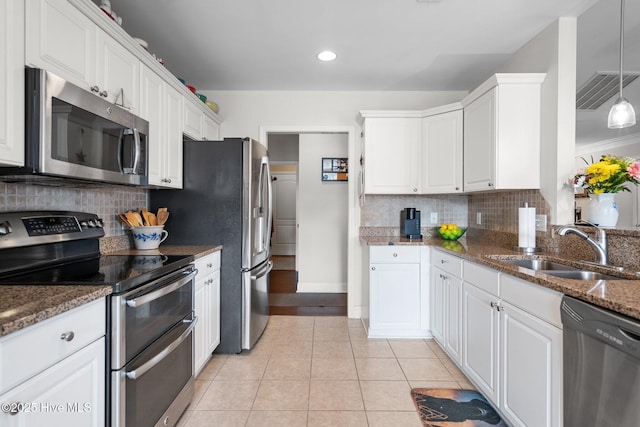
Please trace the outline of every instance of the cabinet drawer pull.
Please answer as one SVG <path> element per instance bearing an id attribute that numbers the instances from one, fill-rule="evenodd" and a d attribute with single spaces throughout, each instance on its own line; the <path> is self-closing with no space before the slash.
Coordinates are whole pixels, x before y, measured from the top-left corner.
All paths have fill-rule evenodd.
<path id="1" fill-rule="evenodd" d="M 102 97 L 106 98 L 108 97 L 108 93 L 105 89 L 104 91 L 102 91 L 98 94 Z"/>
<path id="2" fill-rule="evenodd" d="M 75 335 L 73 331 L 69 331 L 61 334 L 60 339 L 68 342 L 73 340 L 75 336 Z"/>
<path id="3" fill-rule="evenodd" d="M 97 93 L 100 92 L 99 86 L 95 85 L 90 88 L 91 92 Z"/>

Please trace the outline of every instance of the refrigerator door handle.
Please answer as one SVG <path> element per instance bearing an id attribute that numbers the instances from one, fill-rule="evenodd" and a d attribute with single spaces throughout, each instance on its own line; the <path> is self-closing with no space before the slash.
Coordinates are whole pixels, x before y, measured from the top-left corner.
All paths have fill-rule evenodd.
<path id="1" fill-rule="evenodd" d="M 254 281 L 261 278 L 265 276 L 270 272 L 272 271 L 273 265 L 273 261 L 269 260 L 266 267 L 266 270 L 262 269 L 258 274 L 254 275 L 251 276 L 251 280 Z"/>
<path id="2" fill-rule="evenodd" d="M 269 243 L 272 224 L 272 205 L 271 182 L 269 163 L 267 156 L 263 156 L 261 160 L 261 170 L 259 176 L 259 181 L 258 186 L 260 190 L 259 193 L 258 207 L 255 209 L 254 216 L 259 218 L 259 225 L 260 239 L 258 247 L 259 252 L 264 252 L 268 250 Z"/>

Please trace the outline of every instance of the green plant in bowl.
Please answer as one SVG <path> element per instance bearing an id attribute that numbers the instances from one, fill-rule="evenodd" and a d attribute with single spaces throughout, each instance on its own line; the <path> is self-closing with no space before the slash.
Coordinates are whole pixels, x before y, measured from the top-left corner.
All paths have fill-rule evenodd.
<path id="1" fill-rule="evenodd" d="M 454 241 L 459 239 L 466 232 L 467 228 L 463 228 L 459 227 L 455 224 L 442 224 L 440 228 L 437 229 L 438 234 L 445 240 L 450 240 Z"/>

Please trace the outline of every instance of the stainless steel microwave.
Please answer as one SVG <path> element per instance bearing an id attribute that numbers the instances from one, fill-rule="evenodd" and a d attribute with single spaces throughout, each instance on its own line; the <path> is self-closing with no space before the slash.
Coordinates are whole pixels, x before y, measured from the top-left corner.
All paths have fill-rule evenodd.
<path id="1" fill-rule="evenodd" d="M 136 116 L 122 107 L 111 103 L 45 70 L 26 67 L 25 166 L 20 168 L 0 168 L 0 175 L 8 175 L 17 180 L 50 181 L 68 180 L 131 185 L 148 185 L 148 122 Z M 7 181 L 7 176 L 0 178 Z"/>

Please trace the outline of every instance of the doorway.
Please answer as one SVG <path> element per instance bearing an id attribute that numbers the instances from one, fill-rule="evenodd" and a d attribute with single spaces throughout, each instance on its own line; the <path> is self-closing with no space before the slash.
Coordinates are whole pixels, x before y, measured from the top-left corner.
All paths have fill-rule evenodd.
<path id="1" fill-rule="evenodd" d="M 316 133 L 294 134 L 298 139 L 297 147 L 292 144 L 293 136 L 289 134 L 268 133 L 267 140 L 272 168 L 274 203 L 274 229 L 272 249 L 274 268 L 271 278 L 271 296 L 272 314 L 312 314 L 347 315 L 348 239 L 349 207 L 347 182 L 328 181 L 321 172 L 324 158 L 347 158 L 349 145 L 347 133 Z M 295 272 L 289 269 L 295 265 Z"/>

